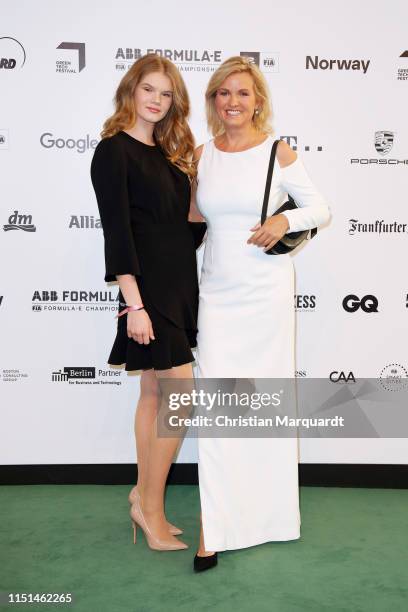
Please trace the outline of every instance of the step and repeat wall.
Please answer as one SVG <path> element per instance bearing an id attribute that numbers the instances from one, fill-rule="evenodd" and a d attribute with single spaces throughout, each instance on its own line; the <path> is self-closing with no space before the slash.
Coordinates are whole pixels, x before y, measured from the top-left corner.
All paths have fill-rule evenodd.
<path id="1" fill-rule="evenodd" d="M 274 3 L 267 0 L 193 3 L 185 1 L 145 3 L 77 0 L 66 2 L 16 0 L 12 3 L 1 2 L 0 59 L 1 280 L 0 287 L 0 361 L 1 427 L 0 464 L 127 463 L 135 461 L 133 419 L 139 393 L 140 374 L 108 367 L 107 360 L 116 330 L 117 285 L 104 283 L 103 237 L 90 178 L 90 163 L 104 121 L 113 111 L 112 99 L 119 81 L 137 57 L 152 51 L 174 60 L 185 80 L 191 97 L 191 124 L 198 145 L 208 139 L 204 109 L 204 91 L 212 72 L 230 55 L 246 55 L 259 65 L 269 83 L 273 103 L 275 136 L 285 139 L 298 152 L 316 185 L 327 197 L 332 211 L 332 222 L 293 257 L 296 269 L 297 375 L 301 378 L 332 378 L 333 384 L 348 385 L 362 377 L 407 377 L 408 282 L 406 270 L 408 235 L 407 193 L 408 181 L 408 31 L 408 6 L 402 0 L 386 5 L 375 0 L 357 3 L 316 0 Z M 408 444 L 402 439 L 301 439 L 299 461 L 323 463 L 408 463 Z M 196 440 L 185 440 L 177 461 L 196 462 Z"/>

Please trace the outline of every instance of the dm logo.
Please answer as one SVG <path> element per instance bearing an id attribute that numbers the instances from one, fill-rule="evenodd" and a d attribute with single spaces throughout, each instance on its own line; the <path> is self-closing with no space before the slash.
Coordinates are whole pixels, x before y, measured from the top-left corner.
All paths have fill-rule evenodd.
<path id="1" fill-rule="evenodd" d="M 394 133 L 389 131 L 375 131 L 375 147 L 376 151 L 382 155 L 386 155 L 392 149 L 394 138 Z"/>
<path id="2" fill-rule="evenodd" d="M 20 215 L 16 209 L 13 214 L 8 218 L 8 224 L 3 225 L 4 231 L 18 230 L 22 230 L 28 232 L 36 232 L 36 226 L 32 222 L 32 215 L 21 214 Z"/>

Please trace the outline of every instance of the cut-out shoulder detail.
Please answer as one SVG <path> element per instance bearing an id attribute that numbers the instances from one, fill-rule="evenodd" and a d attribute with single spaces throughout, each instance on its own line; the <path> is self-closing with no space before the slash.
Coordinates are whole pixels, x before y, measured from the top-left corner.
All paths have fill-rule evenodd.
<path id="1" fill-rule="evenodd" d="M 295 162 L 298 156 L 285 141 L 280 141 L 278 145 L 276 154 L 279 164 L 280 168 L 282 169 L 290 165 Z"/>
<path id="2" fill-rule="evenodd" d="M 279 169 L 282 171 L 289 170 L 293 167 L 295 168 L 299 165 L 302 165 L 302 162 L 299 156 L 297 156 L 292 162 L 286 165 L 281 165 L 281 163 L 279 161 L 278 157 L 276 157 L 278 164 Z"/>

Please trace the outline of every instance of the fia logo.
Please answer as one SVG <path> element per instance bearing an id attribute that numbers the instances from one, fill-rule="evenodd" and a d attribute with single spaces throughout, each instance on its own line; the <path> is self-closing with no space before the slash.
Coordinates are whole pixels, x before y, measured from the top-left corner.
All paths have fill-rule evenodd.
<path id="1" fill-rule="evenodd" d="M 246 58 L 247 62 L 255 65 L 260 68 L 262 72 L 269 73 L 275 73 L 279 72 L 279 53 L 275 52 L 255 51 L 241 51 L 239 56 Z"/>

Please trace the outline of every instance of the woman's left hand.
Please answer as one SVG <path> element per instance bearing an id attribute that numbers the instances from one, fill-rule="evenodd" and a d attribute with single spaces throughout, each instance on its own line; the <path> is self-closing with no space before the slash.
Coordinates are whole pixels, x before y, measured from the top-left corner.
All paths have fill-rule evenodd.
<path id="1" fill-rule="evenodd" d="M 266 251 L 273 247 L 287 232 L 289 228 L 289 223 L 287 217 L 283 214 L 279 214 L 267 218 L 262 226 L 258 222 L 250 231 L 256 232 L 248 239 L 247 244 L 253 244 L 263 248 Z"/>

